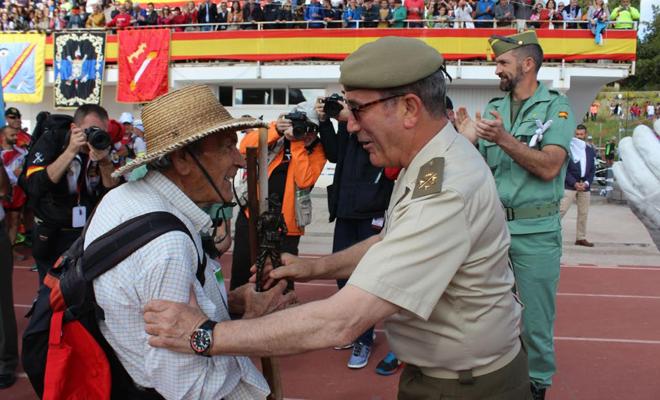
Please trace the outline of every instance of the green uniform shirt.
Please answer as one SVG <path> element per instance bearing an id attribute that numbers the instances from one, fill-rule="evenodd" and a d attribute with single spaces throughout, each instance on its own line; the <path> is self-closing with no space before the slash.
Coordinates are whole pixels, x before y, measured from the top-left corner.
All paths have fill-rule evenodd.
<path id="1" fill-rule="evenodd" d="M 520 110 L 515 121 L 511 121 L 511 92 L 502 98 L 496 98 L 490 101 L 483 115 L 488 119 L 495 119 L 489 112 L 495 109 L 503 119 L 504 129 L 526 144 L 530 142 L 537 129 L 536 119 L 543 123 L 552 120 L 552 124 L 545 132 L 542 139 L 535 148 L 540 149 L 547 145 L 557 145 L 565 149 L 568 156 L 570 141 L 574 135 L 575 123 L 572 111 L 567 98 L 558 92 L 547 89 L 543 83 L 539 82 L 539 86 L 531 98 L 527 99 Z M 493 173 L 501 202 L 505 207 L 516 208 L 543 206 L 552 203 L 558 204 L 563 196 L 564 182 L 568 157 L 562 166 L 560 174 L 547 183 L 529 172 L 517 163 L 498 146 L 494 143 L 479 139 L 479 149 Z M 525 234 L 555 231 L 561 229 L 559 213 L 547 217 L 515 220 L 509 222 L 510 234 Z"/>

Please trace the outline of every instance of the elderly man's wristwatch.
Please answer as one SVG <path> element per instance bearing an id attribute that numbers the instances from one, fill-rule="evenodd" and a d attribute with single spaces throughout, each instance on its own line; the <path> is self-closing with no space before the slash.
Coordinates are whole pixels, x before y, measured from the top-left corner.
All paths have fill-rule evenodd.
<path id="1" fill-rule="evenodd" d="M 190 345 L 192 349 L 195 353 L 199 355 L 208 356 L 213 343 L 213 330 L 217 322 L 210 320 L 208 320 L 200 325 L 200 327 L 193 332 L 190 337 Z"/>

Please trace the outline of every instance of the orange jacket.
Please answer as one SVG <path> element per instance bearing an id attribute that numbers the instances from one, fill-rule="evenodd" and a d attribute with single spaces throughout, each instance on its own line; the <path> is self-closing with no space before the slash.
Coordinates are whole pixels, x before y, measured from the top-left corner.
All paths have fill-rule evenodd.
<path id="1" fill-rule="evenodd" d="M 300 236 L 304 234 L 304 229 L 298 226 L 296 222 L 295 201 L 295 186 L 302 189 L 307 189 L 312 187 L 316 182 L 322 171 L 327 160 L 323 148 L 320 143 L 316 144 L 310 154 L 305 147 L 303 141 L 295 141 L 290 143 L 291 158 L 287 172 L 282 209 L 289 236 Z M 247 133 L 240 144 L 240 152 L 245 156 L 247 147 L 254 147 L 258 146 L 258 130 L 254 130 Z M 281 137 L 276 130 L 275 126 L 275 122 L 271 122 L 268 132 L 268 144 L 270 148 Z M 269 178 L 275 168 L 282 162 L 284 152 L 280 151 L 270 163 L 268 167 L 268 174 Z"/>

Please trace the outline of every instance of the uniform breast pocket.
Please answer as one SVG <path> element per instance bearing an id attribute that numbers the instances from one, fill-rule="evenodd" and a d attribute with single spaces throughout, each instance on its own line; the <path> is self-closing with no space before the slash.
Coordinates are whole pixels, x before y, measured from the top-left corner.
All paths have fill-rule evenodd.
<path id="1" fill-rule="evenodd" d="M 502 152 L 500 148 L 494 143 L 488 142 L 484 142 L 483 146 L 485 151 L 485 159 L 493 174 L 501 163 L 502 157 Z"/>
<path id="2" fill-rule="evenodd" d="M 515 130 L 514 135 L 520 142 L 525 143 L 528 147 L 537 129 L 536 122 L 535 120 L 526 120 L 521 122 L 517 130 Z"/>

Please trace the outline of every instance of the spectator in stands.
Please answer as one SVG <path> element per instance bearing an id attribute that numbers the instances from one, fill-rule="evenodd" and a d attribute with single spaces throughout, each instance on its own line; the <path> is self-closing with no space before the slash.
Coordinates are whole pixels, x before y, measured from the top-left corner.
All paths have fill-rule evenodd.
<path id="1" fill-rule="evenodd" d="M 323 19 L 325 22 L 327 28 L 341 28 L 341 15 L 341 11 L 332 5 L 332 0 L 324 0 L 323 5 Z"/>
<path id="2" fill-rule="evenodd" d="M 220 9 L 218 10 L 216 22 L 220 24 L 226 24 L 228 20 L 229 14 L 229 12 L 226 1 L 222 1 L 220 4 Z M 227 30 L 227 25 L 220 25 L 217 30 Z M 198 20 L 199 22 L 199 18 L 198 16 Z"/>
<path id="3" fill-rule="evenodd" d="M 408 23 L 408 27 L 422 27 L 423 25 L 421 21 L 425 9 L 424 0 L 406 0 L 404 5 L 405 5 L 407 12 L 407 18 L 410 22 Z"/>
<path id="4" fill-rule="evenodd" d="M 263 12 L 259 3 L 254 0 L 248 0 L 248 2 L 243 9 L 243 22 L 249 22 L 253 24 L 249 25 L 244 25 L 242 29 L 250 29 L 252 30 L 257 29 L 257 22 L 263 21 L 264 17 Z M 312 0 L 317 2 L 318 5 L 318 0 Z"/>
<path id="5" fill-rule="evenodd" d="M 405 27 L 405 21 L 407 18 L 407 10 L 402 4 L 402 0 L 394 0 L 394 8 L 391 15 L 390 24 L 391 28 L 401 28 Z"/>
<path id="6" fill-rule="evenodd" d="M 45 31 L 49 29 L 49 21 L 48 14 L 47 10 L 36 10 L 35 13 L 34 29 L 42 31 Z M 104 26 L 105 22 L 104 20 L 103 23 L 102 27 Z M 91 20 L 90 19 L 89 17 L 87 21 Z"/>
<path id="7" fill-rule="evenodd" d="M 499 4 L 495 5 L 495 18 L 498 24 L 498 27 L 501 27 L 510 24 L 514 21 L 514 8 L 512 4 L 510 4 L 509 0 L 500 0 Z"/>
<path id="8" fill-rule="evenodd" d="M 557 13 L 556 10 L 556 4 L 554 0 L 548 0 L 543 9 L 540 15 L 540 22 L 541 20 L 540 27 L 543 29 L 549 29 L 552 24 L 552 22 L 555 18 Z M 553 24 L 553 29 L 555 28 Z"/>
<path id="9" fill-rule="evenodd" d="M 243 21 L 243 13 L 240 2 L 236 0 L 234 0 L 231 4 L 228 15 L 228 22 L 233 24 L 226 29 L 231 30 L 235 30 L 240 29 L 240 25 Z"/>
<path id="10" fill-rule="evenodd" d="M 640 17 L 640 13 L 638 9 L 634 7 L 630 4 L 630 0 L 621 0 L 621 5 L 613 9 L 610 16 L 611 20 L 617 21 L 614 26 L 617 29 L 632 29 L 634 26 L 632 22 L 639 21 Z"/>
<path id="11" fill-rule="evenodd" d="M 495 0 L 479 0 L 476 4 L 475 11 L 475 15 L 476 19 L 475 26 L 479 28 L 493 28 L 493 21 L 495 17 L 494 12 L 495 4 Z"/>
<path id="12" fill-rule="evenodd" d="M 184 8 L 183 14 L 186 18 L 186 24 L 197 24 L 198 22 L 198 11 L 195 5 L 194 1 L 189 1 L 186 5 L 185 10 Z M 217 19 L 216 17 L 216 21 L 217 23 Z"/>
<path id="13" fill-rule="evenodd" d="M 160 17 L 157 11 L 156 11 L 153 3 L 148 3 L 147 8 L 145 15 L 144 24 L 148 26 L 151 26 L 158 25 Z"/>
<path id="14" fill-rule="evenodd" d="M 579 28 L 580 22 L 582 19 L 582 11 L 578 3 L 578 0 L 570 0 L 569 6 L 563 9 L 562 14 L 563 20 L 567 22 L 566 25 L 566 29 L 575 29 Z"/>
<path id="15" fill-rule="evenodd" d="M 548 20 L 548 10 L 544 6 L 542 1 L 538 0 L 533 9 L 531 14 L 529 18 L 530 22 L 526 25 L 531 28 L 541 28 L 541 20 Z"/>
<path id="16" fill-rule="evenodd" d="M 86 25 L 85 23 L 86 28 L 100 28 L 105 27 L 105 16 L 99 4 L 94 4 L 92 14 L 87 18 Z"/>
<path id="17" fill-rule="evenodd" d="M 123 29 L 128 27 L 133 23 L 132 18 L 128 11 L 126 4 L 120 6 L 119 13 L 111 21 L 106 24 L 106 27 L 116 27 L 119 29 Z"/>
<path id="18" fill-rule="evenodd" d="M 534 0 L 518 0 L 514 2 L 514 15 L 517 20 L 527 21 L 531 15 L 534 3 Z"/>
<path id="19" fill-rule="evenodd" d="M 66 27 L 68 29 L 77 29 L 84 28 L 85 26 L 83 19 L 80 14 L 80 10 L 77 8 L 73 8 L 67 24 Z"/>
<path id="20" fill-rule="evenodd" d="M 217 6 L 210 0 L 204 0 L 204 2 L 200 4 L 197 15 L 198 20 L 200 23 L 204 23 L 211 24 L 216 23 L 217 19 Z M 201 28 L 202 31 L 209 31 L 213 30 L 213 25 L 203 25 Z"/>
<path id="21" fill-rule="evenodd" d="M 587 20 L 589 28 L 594 35 L 596 44 L 602 45 L 602 32 L 607 28 L 609 17 L 609 12 L 607 4 L 604 3 L 604 0 L 594 0 L 587 12 Z"/>
<path id="22" fill-rule="evenodd" d="M 459 0 L 458 4 L 454 10 L 454 17 L 455 19 L 454 28 L 470 28 L 470 29 L 475 27 L 472 21 L 472 7 L 468 4 L 466 0 Z"/>
<path id="23" fill-rule="evenodd" d="M 564 195 L 560 203 L 560 214 L 562 219 L 574 201 L 577 203 L 577 228 L 575 245 L 588 247 L 592 247 L 595 245 L 588 241 L 586 237 L 587 220 L 590 201 L 590 189 L 594 179 L 595 173 L 595 160 L 596 156 L 593 148 L 586 144 L 587 128 L 581 124 L 576 127 L 575 136 L 571 142 L 569 160 L 566 173 L 565 182 Z"/>
<path id="24" fill-rule="evenodd" d="M 263 29 L 276 29 L 276 25 L 274 23 L 278 17 L 280 5 L 279 2 L 274 3 L 270 0 L 262 0 L 262 6 L 264 17 L 264 22 L 267 23 L 263 25 Z"/>
<path id="25" fill-rule="evenodd" d="M 52 30 L 58 31 L 61 30 L 66 29 L 67 23 L 68 23 L 67 18 L 66 11 L 64 10 L 59 10 L 51 20 L 49 28 Z"/>
<path id="26" fill-rule="evenodd" d="M 364 13 L 362 17 L 363 23 L 363 27 L 368 28 L 374 28 L 377 26 L 380 15 L 379 11 L 380 7 L 372 0 L 365 0 L 364 5 Z"/>
<path id="27" fill-rule="evenodd" d="M 287 29 L 292 27 L 292 25 L 285 22 L 293 21 L 294 17 L 291 4 L 289 0 L 285 0 L 279 10 L 277 19 L 278 23 L 277 27 L 280 29 Z"/>
<path id="28" fill-rule="evenodd" d="M 323 7 L 319 1 L 320 0 L 311 0 L 305 9 L 304 16 L 304 21 L 323 21 Z M 316 22 L 318 23 L 308 23 L 308 28 L 323 28 L 324 24 Z"/>
<path id="29" fill-rule="evenodd" d="M 182 32 L 186 29 L 182 26 L 188 22 L 187 16 L 182 13 L 180 7 L 174 7 L 172 15 L 168 22 L 169 25 L 175 25 L 174 30 L 176 32 Z"/>
<path id="30" fill-rule="evenodd" d="M 342 18 L 344 22 L 344 27 L 349 28 L 356 28 L 359 26 L 357 21 L 361 21 L 363 12 L 363 8 L 361 6 L 357 6 L 356 0 L 349 0 L 348 6 L 344 10 Z"/>
<path id="31" fill-rule="evenodd" d="M 381 0 L 379 10 L 379 18 L 377 26 L 379 28 L 389 28 L 389 21 L 392 17 L 392 11 L 387 0 Z"/>

